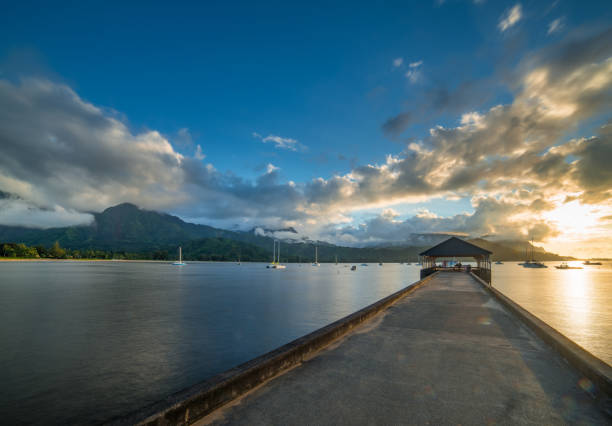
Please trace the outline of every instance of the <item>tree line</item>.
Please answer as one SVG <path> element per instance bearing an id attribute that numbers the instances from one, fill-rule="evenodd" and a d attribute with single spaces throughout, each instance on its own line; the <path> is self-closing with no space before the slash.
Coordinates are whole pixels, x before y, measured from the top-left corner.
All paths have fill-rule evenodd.
<path id="1" fill-rule="evenodd" d="M 57 240 L 50 248 L 43 245 L 28 246 L 22 243 L 0 243 L 0 257 L 9 258 L 44 259 L 151 259 L 151 254 L 146 255 L 138 253 L 132 253 L 100 250 L 98 249 L 79 249 L 62 248 Z"/>

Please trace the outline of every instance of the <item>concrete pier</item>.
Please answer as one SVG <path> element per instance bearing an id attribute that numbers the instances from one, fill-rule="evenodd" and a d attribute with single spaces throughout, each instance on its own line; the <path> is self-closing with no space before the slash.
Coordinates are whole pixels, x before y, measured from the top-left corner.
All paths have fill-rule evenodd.
<path id="1" fill-rule="evenodd" d="M 532 332 L 518 317 L 503 306 L 472 277 L 464 273 L 443 272 L 433 277 L 419 289 L 401 299 L 378 316 L 358 327 L 341 339 L 295 368 L 271 380 L 239 399 L 201 419 L 197 424 L 285 425 L 342 424 L 610 424 L 612 420 L 605 398 L 594 399 L 593 384 Z"/>

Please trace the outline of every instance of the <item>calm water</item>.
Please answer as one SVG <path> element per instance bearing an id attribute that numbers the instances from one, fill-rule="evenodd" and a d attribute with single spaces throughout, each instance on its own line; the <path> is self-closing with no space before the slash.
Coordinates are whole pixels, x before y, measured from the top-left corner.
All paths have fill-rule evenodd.
<path id="1" fill-rule="evenodd" d="M 612 263 L 606 262 L 601 266 L 587 266 L 577 262 L 569 262 L 569 266 L 583 266 L 581 270 L 558 270 L 553 267 L 561 262 L 545 262 L 547 269 L 526 269 L 514 263 L 506 263 L 502 265 L 493 265 L 493 286 L 545 322 L 607 363 L 612 365 Z"/>
<path id="2" fill-rule="evenodd" d="M 183 268 L 159 263 L 81 262 L 0 262 L 0 416 L 7 425 L 18 422 L 48 424 L 100 422 L 143 406 L 266 352 L 351 313 L 386 296 L 418 279 L 419 267 L 394 264 L 360 267 L 353 273 L 346 267 L 324 264 L 319 267 L 290 265 L 284 270 L 267 270 L 263 264 L 192 263 Z"/>
<path id="3" fill-rule="evenodd" d="M 44 424 L 95 423 L 148 404 L 279 346 L 355 311 L 417 280 L 419 267 L 393 264 L 361 266 L 353 273 L 347 267 L 324 264 L 320 267 L 289 265 L 286 270 L 268 270 L 261 264 L 192 263 L 182 268 L 159 263 L 69 262 L 0 262 L 0 417 L 8 424 L 20 422 Z M 525 269 L 514 263 L 493 266 L 494 286 L 551 325 L 607 362 L 612 363 L 612 270 L 611 265 L 564 271 L 553 269 Z"/>

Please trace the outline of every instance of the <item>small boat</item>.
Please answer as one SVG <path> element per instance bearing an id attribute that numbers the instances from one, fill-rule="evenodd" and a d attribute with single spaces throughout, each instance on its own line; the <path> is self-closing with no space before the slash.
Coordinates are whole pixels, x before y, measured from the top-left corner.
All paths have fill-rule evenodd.
<path id="1" fill-rule="evenodd" d="M 383 263 L 381 262 L 379 262 L 379 266 L 383 266 Z"/>
<path id="2" fill-rule="evenodd" d="M 519 265 L 524 267 L 527 268 L 547 268 L 547 266 L 540 262 L 532 261 L 526 261 L 522 263 L 519 263 Z"/>
<path id="3" fill-rule="evenodd" d="M 364 263 L 362 263 L 361 266 L 368 266 L 368 264 Z"/>
<path id="4" fill-rule="evenodd" d="M 409 262 L 404 263 L 408 266 L 409 266 L 412 264 Z"/>
<path id="5" fill-rule="evenodd" d="M 500 261 L 496 261 L 495 264 L 500 264 L 500 265 L 504 263 Z"/>
<path id="6" fill-rule="evenodd" d="M 354 271 L 358 268 L 356 267 L 358 266 L 354 265 L 352 266 L 351 267 L 351 271 Z"/>
<path id="7" fill-rule="evenodd" d="M 315 260 L 312 264 L 312 266 L 316 266 L 316 267 L 320 266 L 320 263 L 318 261 L 318 246 L 315 246 Z"/>
<path id="8" fill-rule="evenodd" d="M 602 265 L 602 263 L 600 262 L 592 262 L 588 260 L 584 262 L 583 261 L 583 265 L 591 265 L 589 266 L 596 265 Z"/>
<path id="9" fill-rule="evenodd" d="M 556 265 L 555 268 L 558 269 L 564 270 L 575 269 L 584 269 L 581 267 L 573 267 L 568 265 L 567 262 L 562 262 L 561 265 Z"/>
<path id="10" fill-rule="evenodd" d="M 173 262 L 172 265 L 179 266 L 184 266 L 187 264 L 182 261 L 182 248 L 183 247 L 179 246 L 179 261 L 177 262 Z"/>

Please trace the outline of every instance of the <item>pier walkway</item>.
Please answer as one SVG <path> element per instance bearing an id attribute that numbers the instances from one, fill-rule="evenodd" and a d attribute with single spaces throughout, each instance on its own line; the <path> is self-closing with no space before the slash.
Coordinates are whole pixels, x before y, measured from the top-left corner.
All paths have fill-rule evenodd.
<path id="1" fill-rule="evenodd" d="M 301 365 L 271 380 L 240 399 L 200 420 L 197 424 L 294 425 L 344 424 L 348 425 L 385 424 L 610 424 L 610 420 L 583 389 L 586 380 L 534 334 L 516 317 L 504 308 L 470 276 L 464 273 L 442 272 L 419 289 L 397 302 L 383 313 L 361 326 Z"/>

